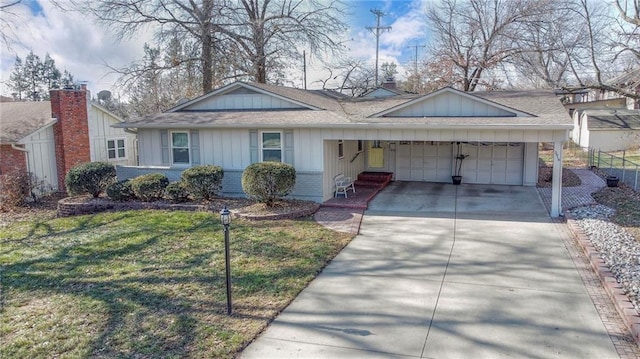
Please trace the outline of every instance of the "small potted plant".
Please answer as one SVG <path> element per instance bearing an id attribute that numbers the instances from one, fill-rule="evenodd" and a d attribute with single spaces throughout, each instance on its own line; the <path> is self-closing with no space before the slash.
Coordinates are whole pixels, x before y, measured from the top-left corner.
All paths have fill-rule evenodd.
<path id="1" fill-rule="evenodd" d="M 469 157 L 469 155 L 462 154 L 462 144 L 461 142 L 457 142 L 457 154 L 455 158 L 455 163 L 454 174 L 452 177 L 452 184 L 457 185 L 461 184 L 462 178 L 461 173 L 462 163 L 465 158 Z"/>
<path id="2" fill-rule="evenodd" d="M 616 176 L 607 176 L 606 178 L 606 182 L 608 187 L 617 187 L 619 182 L 619 178 Z"/>
<path id="3" fill-rule="evenodd" d="M 457 185 L 461 184 L 462 179 L 461 172 L 462 164 L 463 160 L 469 156 L 470 155 L 458 154 L 455 158 L 456 161 L 455 166 L 455 171 L 453 176 L 452 177 L 452 184 Z"/>

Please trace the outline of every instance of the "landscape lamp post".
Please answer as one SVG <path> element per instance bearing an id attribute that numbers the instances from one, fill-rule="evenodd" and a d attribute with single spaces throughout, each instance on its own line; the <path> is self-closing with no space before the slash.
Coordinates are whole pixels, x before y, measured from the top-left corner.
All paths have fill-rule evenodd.
<path id="1" fill-rule="evenodd" d="M 226 273 L 226 285 L 227 307 L 227 314 L 231 316 L 232 312 L 231 282 L 230 264 L 229 243 L 229 228 L 231 221 L 231 213 L 226 206 L 220 211 L 220 220 L 223 226 L 224 236 L 225 251 Z"/>

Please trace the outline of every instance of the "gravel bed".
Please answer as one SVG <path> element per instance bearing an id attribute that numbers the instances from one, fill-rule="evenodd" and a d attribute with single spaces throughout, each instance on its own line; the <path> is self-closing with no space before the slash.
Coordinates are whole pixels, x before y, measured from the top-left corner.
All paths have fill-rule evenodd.
<path id="1" fill-rule="evenodd" d="M 609 217 L 616 212 L 603 204 L 576 208 L 569 211 L 579 226 L 584 232 L 618 281 L 634 306 L 636 310 L 640 312 L 640 243 L 623 228 L 609 221 Z"/>

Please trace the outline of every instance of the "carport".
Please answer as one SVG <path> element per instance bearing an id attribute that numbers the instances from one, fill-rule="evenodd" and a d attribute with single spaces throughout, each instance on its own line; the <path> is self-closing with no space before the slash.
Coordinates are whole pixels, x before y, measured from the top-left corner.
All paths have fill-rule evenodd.
<path id="1" fill-rule="evenodd" d="M 549 218 L 536 189 L 531 187 L 463 184 L 459 186 L 418 182 L 395 182 L 382 191 L 371 203 L 364 217 L 360 233 L 274 321 L 266 331 L 242 353 L 241 358 L 290 358 L 294 357 L 367 358 L 617 358 L 618 354 L 564 244 L 565 233 Z"/>
<path id="2" fill-rule="evenodd" d="M 455 174 L 457 156 L 464 155 L 462 166 L 462 184 L 502 184 L 534 187 L 538 179 L 538 144 L 545 142 L 554 145 L 551 217 L 558 217 L 561 213 L 562 143 L 567 140 L 572 125 L 569 117 L 556 97 L 547 92 L 476 92 L 469 94 L 449 88 L 444 89 L 407 101 L 398 101 L 396 106 L 377 104 L 385 110 L 377 112 L 373 102 L 357 101 L 343 104 L 346 113 L 351 114 L 351 123 L 337 124 L 330 130 L 323 131 L 323 201 L 333 197 L 333 178 L 339 174 L 356 178 L 360 172 L 392 172 L 396 181 L 413 181 L 451 183 L 451 176 Z"/>

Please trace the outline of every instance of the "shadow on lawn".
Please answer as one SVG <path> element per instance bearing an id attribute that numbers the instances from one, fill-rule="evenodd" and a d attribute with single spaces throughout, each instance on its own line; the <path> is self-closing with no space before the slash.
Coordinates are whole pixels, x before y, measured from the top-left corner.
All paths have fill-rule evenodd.
<path id="1" fill-rule="evenodd" d="M 97 240 L 76 244 L 71 240 L 67 241 L 53 253 L 3 266 L 1 279 L 4 295 L 0 300 L 5 301 L 9 294 L 21 292 L 29 296 L 47 295 L 53 293 L 76 296 L 100 301 L 107 306 L 108 322 L 101 323 L 100 334 L 94 337 L 92 346 L 86 354 L 90 356 L 113 357 L 183 357 L 188 355 L 188 349 L 195 337 L 196 313 L 214 316 L 223 312 L 222 303 L 210 297 L 194 298 L 175 294 L 172 287 L 182 285 L 213 286 L 222 285 L 224 278 L 217 274 L 218 270 L 204 264 L 215 255 L 214 248 L 176 266 L 166 262 L 161 254 L 156 258 L 145 258 L 141 253 L 154 253 L 154 248 L 161 241 L 184 234 L 180 231 L 152 231 L 148 228 L 139 228 L 134 231 L 121 231 L 111 235 L 102 234 Z M 57 232 L 46 222 L 37 222 L 24 239 L 32 243 L 56 235 L 77 235 L 122 220 L 124 215 L 107 222 L 94 222 L 91 215 L 84 218 L 72 229 Z M 211 231 L 214 226 L 212 222 L 202 221 L 189 229 L 195 232 L 204 230 Z M 145 234 L 145 239 L 134 243 L 114 245 L 118 241 Z M 128 260 L 143 263 L 134 268 L 125 269 Z M 2 303 L 1 310 L 6 311 L 6 303 Z M 208 292 L 220 291 L 212 287 Z M 108 268 L 107 273 L 100 268 Z"/>
<path id="2" fill-rule="evenodd" d="M 303 232 L 296 235 L 308 239 L 302 240 L 288 232 L 287 226 L 298 227 L 301 222 L 262 223 L 249 226 L 237 224 L 233 231 L 232 258 L 240 263 L 258 263 L 254 265 L 237 265 L 232 268 L 235 313 L 233 317 L 226 317 L 223 234 L 220 224 L 211 217 L 178 217 L 168 220 L 161 216 L 142 219 L 120 212 L 108 218 L 90 216 L 78 217 L 76 225 L 60 231 L 55 223 L 37 222 L 24 238 L 12 241 L 3 254 L 11 257 L 12 253 L 25 258 L 3 267 L 0 283 L 12 297 L 20 295 L 25 302 L 34 297 L 55 294 L 71 295 L 89 302 L 99 301 L 107 310 L 95 313 L 80 309 L 78 314 L 107 318 L 93 333 L 75 328 L 79 335 L 87 335 L 90 344 L 85 355 L 105 357 L 145 357 L 230 356 L 248 340 L 233 326 L 232 321 L 256 320 L 266 324 L 280 308 L 278 302 L 295 294 L 320 270 L 329 254 L 340 249 L 329 243 L 318 245 L 324 241 Z M 307 240 L 314 243 L 313 250 L 304 244 Z"/>

